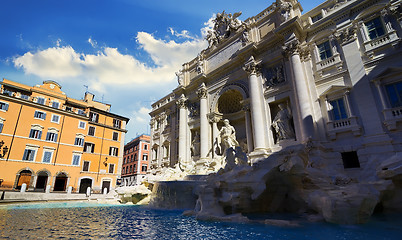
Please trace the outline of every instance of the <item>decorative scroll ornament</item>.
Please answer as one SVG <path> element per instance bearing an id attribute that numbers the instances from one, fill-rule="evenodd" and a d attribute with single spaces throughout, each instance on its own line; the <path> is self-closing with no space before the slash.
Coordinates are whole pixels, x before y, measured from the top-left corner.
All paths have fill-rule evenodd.
<path id="1" fill-rule="evenodd" d="M 231 13 L 227 14 L 224 10 L 222 13 L 218 13 L 213 21 L 214 22 L 214 26 L 213 30 L 208 31 L 206 38 L 209 44 L 209 48 L 218 44 L 225 39 L 228 38 L 234 33 L 241 28 L 244 24 L 243 22 L 236 18 L 241 15 L 241 12 L 234 13 L 233 16 Z"/>
<path id="2" fill-rule="evenodd" d="M 289 57 L 293 55 L 299 54 L 300 52 L 300 45 L 297 39 L 292 41 L 287 43 L 282 47 L 283 51 L 283 55 L 288 58 Z"/>
<path id="3" fill-rule="evenodd" d="M 207 96 L 207 89 L 205 85 L 205 83 L 202 83 L 200 87 L 197 92 L 199 98 L 206 98 Z"/>
<path id="4" fill-rule="evenodd" d="M 356 40 L 357 25 L 353 25 L 335 33 L 334 35 L 338 40 L 341 44 L 345 44 L 350 42 Z M 363 23 L 358 23 L 361 24 Z"/>
<path id="5" fill-rule="evenodd" d="M 255 61 L 253 56 L 250 57 L 250 58 L 244 66 L 243 69 L 249 75 L 255 75 L 260 73 L 261 69 L 261 68 Z"/>
<path id="6" fill-rule="evenodd" d="M 305 48 L 300 48 L 300 56 L 302 61 L 309 61 L 311 58 L 311 52 L 309 47 L 303 47 Z"/>
<path id="7" fill-rule="evenodd" d="M 177 101 L 176 100 L 176 105 L 180 108 L 186 108 L 187 99 L 184 95 L 183 93 Z"/>

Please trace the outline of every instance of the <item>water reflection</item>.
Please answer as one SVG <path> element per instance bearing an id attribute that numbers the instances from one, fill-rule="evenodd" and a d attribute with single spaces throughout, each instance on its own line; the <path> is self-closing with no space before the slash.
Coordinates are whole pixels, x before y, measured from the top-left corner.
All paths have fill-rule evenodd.
<path id="1" fill-rule="evenodd" d="M 84 203 L 47 203 L 49 204 L 23 205 L 0 207 L 0 239 L 7 239 L 139 239 L 181 239 L 185 240 L 194 239 L 314 239 L 398 239 L 402 232 L 402 220 L 400 216 L 389 218 L 384 216 L 365 225 L 353 226 L 342 226 L 320 223 L 305 223 L 301 228 L 285 228 L 269 226 L 261 224 L 248 224 L 205 222 L 197 221 L 193 218 L 182 216 L 180 211 L 171 211 L 153 210 L 136 206 L 122 206 L 96 205 Z"/>

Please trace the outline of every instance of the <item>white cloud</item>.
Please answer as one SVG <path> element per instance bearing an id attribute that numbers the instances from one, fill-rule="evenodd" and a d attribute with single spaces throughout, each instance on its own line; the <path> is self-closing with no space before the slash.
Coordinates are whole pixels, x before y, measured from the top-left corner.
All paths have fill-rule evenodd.
<path id="1" fill-rule="evenodd" d="M 97 41 L 93 40 L 91 36 L 88 40 L 88 43 L 94 48 L 98 47 L 97 46 Z"/>

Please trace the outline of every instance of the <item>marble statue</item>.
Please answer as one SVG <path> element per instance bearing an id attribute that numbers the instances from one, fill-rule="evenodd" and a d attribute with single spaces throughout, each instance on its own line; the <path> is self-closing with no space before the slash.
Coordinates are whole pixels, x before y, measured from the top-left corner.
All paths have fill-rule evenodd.
<path id="1" fill-rule="evenodd" d="M 198 132 L 196 131 L 193 138 L 191 148 L 192 156 L 199 156 L 200 154 L 200 136 Z"/>
<path id="2" fill-rule="evenodd" d="M 240 145 L 236 139 L 236 135 L 235 128 L 232 126 L 230 124 L 228 119 L 226 119 L 222 122 L 224 122 L 224 126 L 221 128 L 220 132 L 221 142 L 223 146 L 222 148 L 222 152 L 225 153 L 226 153 L 227 149 L 231 148 L 235 149 L 234 148 Z"/>
<path id="3" fill-rule="evenodd" d="M 283 21 L 287 21 L 290 17 L 290 12 L 292 8 L 293 7 L 291 3 L 285 0 L 277 0 L 276 3 L 276 5 L 279 10 L 281 16 L 281 20 Z"/>
<path id="4" fill-rule="evenodd" d="M 272 125 L 276 132 L 276 134 L 278 141 L 288 139 L 294 139 L 295 135 L 294 130 L 291 124 L 291 122 L 292 116 L 290 112 L 285 106 L 282 102 L 278 106 L 280 110 L 278 112 L 273 120 Z"/>
<path id="5" fill-rule="evenodd" d="M 184 74 L 182 70 L 179 70 L 179 71 L 175 73 L 177 77 L 178 84 L 179 86 L 183 86 L 184 82 Z"/>

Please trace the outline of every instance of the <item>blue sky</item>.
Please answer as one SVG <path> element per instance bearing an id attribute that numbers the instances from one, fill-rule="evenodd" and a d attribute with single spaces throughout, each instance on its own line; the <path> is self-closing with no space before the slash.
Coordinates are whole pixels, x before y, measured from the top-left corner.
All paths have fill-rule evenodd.
<path id="1" fill-rule="evenodd" d="M 131 118 L 127 128 L 126 142 L 140 134 L 149 132 L 149 113 L 151 104 L 172 91 L 177 85 L 175 72 L 179 70 L 182 64 L 197 56 L 199 52 L 207 47 L 204 34 L 213 15 L 224 10 L 230 13 L 242 11 L 241 20 L 256 15 L 272 4 L 273 1 L 255 0 L 240 1 L 236 0 L 204 0 L 200 1 L 186 0 L 51 0 L 0 0 L 0 15 L 2 19 L 0 26 L 0 77 L 30 85 L 40 84 L 45 80 L 53 80 L 59 83 L 68 96 L 78 99 L 82 98 L 86 90 L 84 85 L 89 86 L 89 91 L 95 94 L 95 100 L 112 104 L 112 112 Z M 324 1 L 312 1 L 302 0 L 301 3 L 305 12 Z"/>

